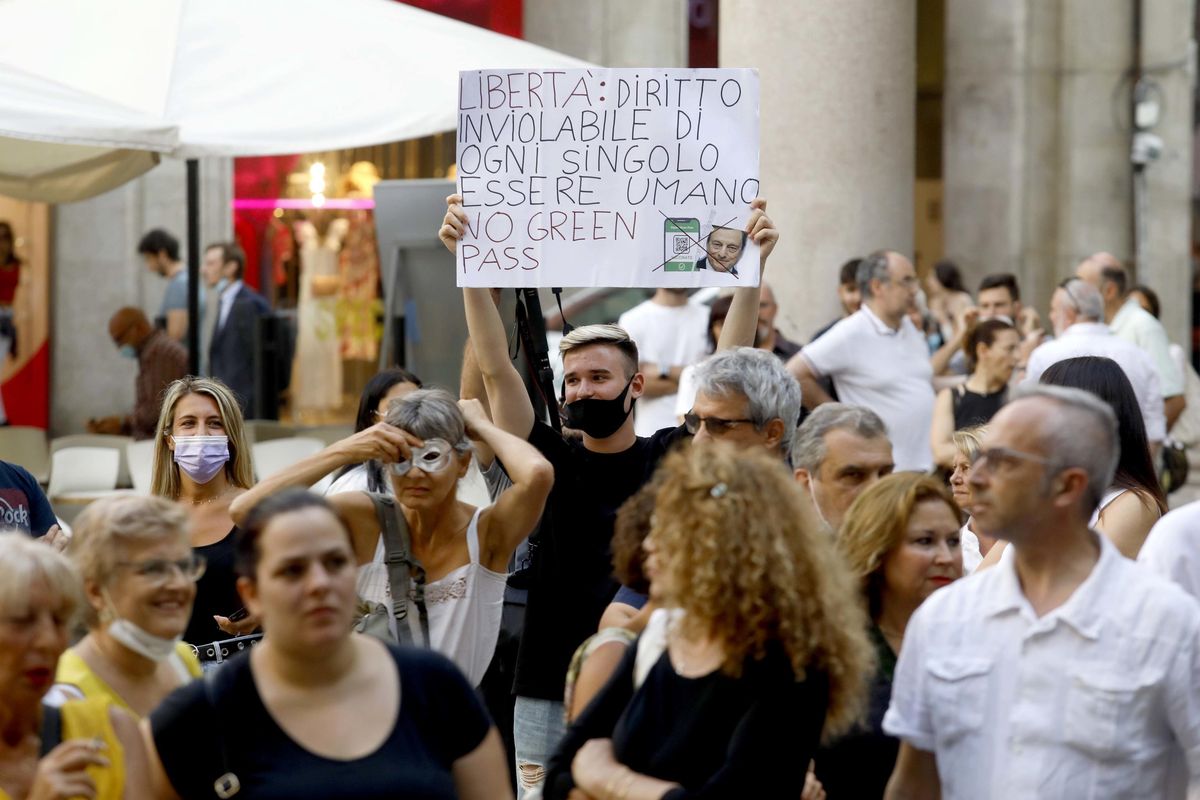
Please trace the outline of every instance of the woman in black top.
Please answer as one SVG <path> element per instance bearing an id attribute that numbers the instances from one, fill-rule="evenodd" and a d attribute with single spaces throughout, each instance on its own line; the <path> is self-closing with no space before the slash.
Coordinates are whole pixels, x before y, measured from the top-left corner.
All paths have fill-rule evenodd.
<path id="1" fill-rule="evenodd" d="M 851 577 L 822 526 L 815 521 L 794 481 L 775 456 L 754 448 L 747 452 L 719 442 L 697 445 L 670 455 L 664 463 L 651 532 L 645 543 L 652 593 L 664 603 L 605 687 L 570 728 L 548 768 L 545 797 L 561 800 L 577 789 L 593 800 L 661 798 L 801 797 L 809 762 L 823 731 L 843 731 L 858 714 L 872 657 Z"/>
<path id="2" fill-rule="evenodd" d="M 956 430 L 987 423 L 1007 399 L 1008 384 L 1015 368 L 1020 339 L 1019 333 L 1010 320 L 1004 317 L 994 317 L 980 322 L 967 333 L 963 346 L 970 374 L 965 383 L 941 391 L 936 398 L 931 433 L 931 442 L 937 464 L 950 470 L 956 451 L 951 438 Z"/>
<path id="3" fill-rule="evenodd" d="M 205 560 L 207 567 L 199 581 L 190 621 L 183 640 L 200 648 L 201 661 L 206 660 L 203 645 L 232 636 L 251 633 L 259 624 L 252 616 L 232 621 L 228 618 L 243 606 L 235 588 L 234 559 L 235 526 L 229 511 L 232 501 L 254 484 L 250 447 L 244 433 L 242 413 L 230 389 L 216 379 L 188 377 L 172 382 L 165 393 L 156 431 L 151 493 L 179 504 L 188 513 L 190 541 L 195 554 Z"/>
<path id="4" fill-rule="evenodd" d="M 512 798 L 501 741 L 469 683 L 447 659 L 432 652 L 388 647 L 375 638 L 350 633 L 355 606 L 355 563 L 347 525 L 322 498 L 294 488 L 262 501 L 250 513 L 237 541 L 239 587 L 248 609 L 261 618 L 267 632 L 262 643 L 203 680 L 174 692 L 147 721 L 151 768 L 158 798 L 212 798 L 214 783 L 238 784 L 237 800 L 357 798 L 373 799 L 410 798 L 485 800 Z"/>
<path id="5" fill-rule="evenodd" d="M 851 506 L 837 534 L 839 546 L 852 570 L 858 575 L 871 619 L 869 631 L 879 661 L 872 680 L 867 717 L 856 727 L 822 749 L 816 757 L 816 772 L 830 800 L 874 800 L 882 797 L 896 760 L 899 741 L 883 733 L 882 720 L 890 701 L 894 668 L 908 620 L 926 596 L 963 575 L 959 535 L 961 513 L 945 486 L 935 478 L 914 473 L 898 473 L 886 477 L 864 491 Z"/>

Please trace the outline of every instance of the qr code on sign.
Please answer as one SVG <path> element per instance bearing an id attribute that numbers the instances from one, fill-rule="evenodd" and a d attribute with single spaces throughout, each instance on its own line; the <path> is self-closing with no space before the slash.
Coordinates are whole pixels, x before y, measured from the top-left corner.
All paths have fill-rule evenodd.
<path id="1" fill-rule="evenodd" d="M 678 234 L 673 237 L 673 252 L 676 254 L 684 254 L 689 252 L 691 248 L 691 239 L 686 235 Z"/>

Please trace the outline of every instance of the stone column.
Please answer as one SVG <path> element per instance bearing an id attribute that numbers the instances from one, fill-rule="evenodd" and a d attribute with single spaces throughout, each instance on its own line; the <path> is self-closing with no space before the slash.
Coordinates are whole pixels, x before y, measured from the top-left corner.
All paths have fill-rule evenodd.
<path id="1" fill-rule="evenodd" d="M 607 67 L 686 67 L 688 62 L 688 0 L 589 0 L 585 2 L 564 2 L 560 0 L 523 0 L 524 38 L 528 41 Z"/>
<path id="2" fill-rule="evenodd" d="M 1129 77 L 1133 56 L 1130 0 L 947 0 L 945 123 L 945 243 L 947 256 L 959 262 L 971 289 L 986 272 L 1011 271 L 1020 277 L 1024 301 L 1045 314 L 1052 289 L 1088 253 L 1106 249 L 1128 263 L 1133 255 L 1133 221 Z M 1164 320 L 1173 341 L 1189 342 L 1191 139 L 1191 40 L 1193 0 L 1144 2 L 1142 61 L 1163 90 L 1166 111 L 1154 132 L 1164 139 L 1163 156 L 1148 167 L 1146 263 L 1139 265 L 1138 279 L 1154 286 L 1164 297 Z"/>
<path id="3" fill-rule="evenodd" d="M 136 364 L 120 357 L 107 334 L 108 320 L 117 309 L 128 304 L 142 308 L 151 319 L 157 315 L 166 282 L 148 271 L 135 250 L 142 235 L 151 228 L 163 227 L 181 240 L 181 257 L 186 262 L 186 170 L 184 162 L 166 159 L 140 178 L 90 200 L 56 206 L 53 233 L 53 323 L 51 345 L 51 436 L 83 432 L 87 418 L 128 412 L 133 405 Z M 201 243 L 232 239 L 233 159 L 201 159 Z"/>
<path id="4" fill-rule="evenodd" d="M 780 312 L 777 325 L 790 337 L 806 342 L 815 330 L 840 312 L 836 297 L 837 271 L 843 261 L 883 247 L 912 255 L 913 224 L 916 0 L 807 0 L 791 4 L 763 0 L 723 0 L 720 9 L 720 65 L 758 68 L 761 86 L 761 195 L 769 200 L 768 211 L 780 229 L 781 238 L 765 276 L 776 292 Z"/>

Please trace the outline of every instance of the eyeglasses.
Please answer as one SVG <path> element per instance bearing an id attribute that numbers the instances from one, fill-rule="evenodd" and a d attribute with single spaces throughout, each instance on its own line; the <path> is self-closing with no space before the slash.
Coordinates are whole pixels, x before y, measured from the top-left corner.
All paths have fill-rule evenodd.
<path id="1" fill-rule="evenodd" d="M 739 419 L 729 420 L 716 417 L 702 417 L 690 411 L 684 415 L 685 427 L 690 434 L 696 434 L 703 424 L 711 436 L 720 436 L 733 429 L 736 425 L 746 423 L 755 423 L 750 419 Z"/>
<path id="2" fill-rule="evenodd" d="M 117 562 L 118 567 L 130 569 L 139 577 L 157 585 L 161 585 L 170 581 L 178 571 L 188 581 L 196 581 L 203 575 L 206 569 L 206 562 L 204 558 L 195 554 L 187 558 L 178 560 L 154 559 L 135 562 Z"/>
<path id="3" fill-rule="evenodd" d="M 919 286 L 919 279 L 914 276 L 907 276 L 898 280 L 893 279 L 889 279 L 888 282 L 899 284 L 905 288 L 914 288 Z"/>
<path id="4" fill-rule="evenodd" d="M 1014 469 L 1022 460 L 1046 465 L 1053 463 L 1050 459 L 1033 454 L 1002 447 L 997 447 L 979 451 L 972 459 L 970 465 L 973 472 L 986 462 L 990 470 L 999 471 Z"/>

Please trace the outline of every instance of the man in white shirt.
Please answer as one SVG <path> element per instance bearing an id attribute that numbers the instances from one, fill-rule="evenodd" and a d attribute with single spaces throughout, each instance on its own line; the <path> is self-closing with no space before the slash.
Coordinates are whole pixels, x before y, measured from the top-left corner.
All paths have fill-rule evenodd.
<path id="1" fill-rule="evenodd" d="M 689 299 L 687 290 L 659 287 L 652 297 L 621 315 L 618 323 L 637 344 L 639 355 L 639 370 L 645 377 L 644 391 L 635 409 L 635 433 L 639 436 L 650 436 L 661 429 L 678 425 L 674 407 L 683 368 L 701 360 L 707 352 L 708 307 Z"/>
<path id="2" fill-rule="evenodd" d="M 1056 338 L 1037 347 L 1030 356 L 1026 370 L 1025 385 L 1037 383 L 1043 372 L 1054 363 L 1079 356 L 1096 356 L 1110 358 L 1118 364 L 1132 385 L 1142 412 L 1148 440 L 1152 443 L 1161 443 L 1166 435 L 1163 394 L 1158 374 L 1149 355 L 1140 348 L 1113 334 L 1103 320 L 1103 303 L 1099 290 L 1080 279 L 1066 280 L 1054 293 L 1051 300 L 1050 316 Z"/>
<path id="3" fill-rule="evenodd" d="M 1195 501 L 1170 512 L 1164 516 L 1154 525 L 1138 555 L 1138 562 L 1177 584 L 1194 597 L 1200 600 L 1200 501 Z"/>
<path id="4" fill-rule="evenodd" d="M 1200 604 L 1177 587 L 1124 558 L 1107 539 L 1088 528 L 1088 520 L 1113 476 L 1118 456 L 1117 422 L 1111 407 L 1086 391 L 1054 386 L 1024 387 L 991 421 L 971 476 L 974 526 L 1011 544 L 1000 563 L 935 593 L 915 612 L 905 631 L 884 731 L 903 740 L 885 798 L 889 800 L 935 797 L 969 800 L 1143 798 L 1183 800 L 1188 779 L 1200 776 Z"/>
<path id="5" fill-rule="evenodd" d="M 1170 354 L 1169 339 L 1161 322 L 1143 308 L 1130 294 L 1132 283 L 1124 266 L 1111 253 L 1099 252 L 1080 262 L 1075 275 L 1096 287 L 1104 298 L 1104 320 L 1116 336 L 1137 346 L 1149 354 L 1157 372 L 1165 401 L 1166 427 L 1168 431 L 1186 406 L 1184 377 Z"/>
<path id="6" fill-rule="evenodd" d="M 891 437 L 896 470 L 928 471 L 933 465 L 930 436 L 934 397 L 927 339 L 906 316 L 914 302 L 919 285 L 913 265 L 904 255 L 891 251 L 875 251 L 859 262 L 857 277 L 864 300 L 858 311 L 842 320 L 788 361 L 788 368 L 800 383 L 805 407 L 812 409 L 833 399 L 821 386 L 819 378 L 832 376 L 840 402 L 870 408 L 883 420 Z"/>

